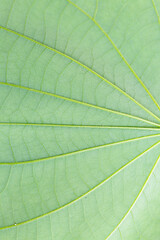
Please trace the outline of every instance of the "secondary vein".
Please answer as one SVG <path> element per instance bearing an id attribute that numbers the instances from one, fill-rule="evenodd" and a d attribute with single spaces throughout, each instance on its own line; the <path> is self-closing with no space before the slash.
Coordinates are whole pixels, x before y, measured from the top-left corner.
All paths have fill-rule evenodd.
<path id="1" fill-rule="evenodd" d="M 42 127 L 58 127 L 75 128 L 89 128 L 106 129 L 119 129 L 142 130 L 151 130 L 155 131 L 160 130 L 160 126 L 158 127 L 145 127 L 127 126 L 122 126 L 100 125 L 86 125 L 68 124 L 61 124 L 43 123 L 32 123 L 14 122 L 0 122 L 0 126 L 25 126 Z"/>
<path id="2" fill-rule="evenodd" d="M 157 16 L 158 20 L 159 25 L 160 23 L 160 18 L 156 5 L 154 0 L 152 0 L 153 7 Z"/>
<path id="3" fill-rule="evenodd" d="M 48 216 L 53 213 L 56 212 L 57 212 L 77 202 L 82 199 L 87 195 L 94 191 L 98 188 L 100 187 L 111 179 L 127 167 L 131 164 L 136 160 L 151 150 L 159 144 L 160 142 L 157 142 L 137 156 L 131 160 L 131 161 L 124 165 L 119 169 L 111 175 L 95 186 L 87 192 L 77 198 L 66 204 L 60 207 L 49 212 L 43 214 L 34 218 L 18 223 L 15 226 L 15 224 L 3 227 L 0 228 L 0 230 L 11 229 L 9 228 L 17 227 L 21 225 L 35 221 L 44 217 Z"/>
<path id="4" fill-rule="evenodd" d="M 155 163 L 148 176 L 141 189 L 137 196 L 128 210 L 119 223 L 107 237 L 105 240 L 109 240 L 109 239 L 117 229 L 119 229 L 120 226 L 125 219 L 132 210 L 136 203 L 140 197 L 142 193 L 150 178 L 153 173 L 154 170 L 157 165 L 158 161 L 159 161 L 160 155 L 159 155 Z M 156 144 L 157 146 L 160 142 L 160 141 Z"/>
<path id="5" fill-rule="evenodd" d="M 51 160 L 63 157 L 65 157 L 77 154 L 94 150 L 101 149 L 107 147 L 118 145 L 125 143 L 141 140 L 145 139 L 152 138 L 159 136 L 160 136 L 160 132 L 159 134 L 153 134 L 145 136 L 139 137 L 134 138 L 120 141 L 106 144 L 101 145 L 87 148 L 71 152 L 58 155 L 47 157 L 42 158 L 33 160 L 30 160 L 18 162 L 0 162 L 0 165 L 14 165 L 27 164 L 39 162 L 44 161 Z"/>
<path id="6" fill-rule="evenodd" d="M 143 105 L 127 93 L 121 89 L 121 88 L 114 84 L 104 77 L 92 69 L 85 65 L 79 61 L 75 59 L 64 53 L 60 52 L 60 51 L 49 46 L 36 40 L 22 34 L 8 28 L 1 26 L 0 27 L 0 28 L 7 31 L 17 35 L 26 39 L 42 46 L 59 54 L 69 59 L 87 70 L 95 75 L 100 78 L 108 84 L 120 92 L 132 101 L 157 120 L 160 121 L 160 118 Z"/>
<path id="7" fill-rule="evenodd" d="M 125 113 L 117 111 L 102 107 L 92 104 L 88 103 L 73 99 L 59 95 L 52 93 L 40 90 L 27 87 L 21 85 L 17 85 L 12 83 L 4 82 L 0 82 L 1 85 L 5 85 L 7 86 L 14 87 L 22 89 L 29 91 L 35 92 L 37 93 L 46 95 L 58 98 L 75 103 L 80 104 L 85 106 L 94 108 L 105 111 L 116 114 L 131 118 L 142 121 L 146 123 L 148 123 L 152 125 L 159 126 L 160 126 L 160 124 L 155 123 L 151 121 L 141 118 L 137 116 L 132 115 Z"/>
<path id="8" fill-rule="evenodd" d="M 136 78 L 140 83 L 145 90 L 148 94 L 159 110 L 160 110 L 160 107 L 158 103 L 149 90 L 137 74 L 128 62 L 127 60 L 118 48 L 111 38 L 104 30 L 96 20 L 81 8 L 70 0 L 67 0 L 68 2 L 80 11 L 94 22 L 94 23 L 101 31 L 107 38 L 115 49 L 125 63 Z"/>

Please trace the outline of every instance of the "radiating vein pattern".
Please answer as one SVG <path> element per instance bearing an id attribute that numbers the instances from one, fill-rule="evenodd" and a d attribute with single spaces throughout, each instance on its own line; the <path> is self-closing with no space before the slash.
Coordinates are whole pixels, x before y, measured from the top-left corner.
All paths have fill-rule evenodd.
<path id="1" fill-rule="evenodd" d="M 160 10 L 160 4 L 158 0 L 60 0 L 27 0 L 0 0 L 0 240 L 133 240 L 158 240 L 160 235 L 160 173 L 160 99 L 159 95 L 160 85 L 160 26 L 159 22 Z"/>
<path id="2" fill-rule="evenodd" d="M 105 35 L 111 43 L 115 49 L 121 57 L 131 71 L 137 79 L 148 94 L 156 105 L 157 105 L 157 106 L 160 111 L 160 107 L 159 105 L 156 101 L 155 99 L 145 85 L 133 69 L 127 61 L 126 59 L 117 47 L 113 41 L 110 37 L 98 23 L 98 22 L 79 7 L 70 0 L 67 0 L 68 2 L 74 6 L 88 17 L 93 21 L 96 25 Z M 156 11 L 157 15 L 158 15 L 157 9 Z M 154 5 L 154 6 L 156 10 L 155 3 Z"/>
<path id="3" fill-rule="evenodd" d="M 71 61 L 76 63 L 86 69 L 90 72 L 92 73 L 106 82 L 121 93 L 127 97 L 139 106 L 144 110 L 150 114 L 152 116 L 159 121 L 160 121 L 160 118 L 159 118 L 148 109 L 142 105 L 142 104 L 135 100 L 135 99 L 120 88 L 114 84 L 109 81 L 105 78 L 90 68 L 73 58 L 61 52 L 56 49 L 50 47 L 40 42 L 36 41 L 33 39 L 25 36 L 7 28 L 0 26 L 1 29 L 8 31 L 26 39 L 33 42 L 37 44 L 39 44 L 45 48 L 46 48 L 63 56 L 71 60 Z M 44 75 L 43 74 L 42 84 L 41 82 L 40 91 L 42 88 L 44 79 Z M 70 62 L 68 63 L 64 69 L 70 65 Z M 64 71 L 60 73 L 60 75 L 65 71 L 63 70 Z M 57 82 L 56 84 L 56 89 L 57 87 Z M 46 74 L 46 70 L 45 68 L 45 72 Z M 59 80 L 59 75 L 58 78 Z"/>

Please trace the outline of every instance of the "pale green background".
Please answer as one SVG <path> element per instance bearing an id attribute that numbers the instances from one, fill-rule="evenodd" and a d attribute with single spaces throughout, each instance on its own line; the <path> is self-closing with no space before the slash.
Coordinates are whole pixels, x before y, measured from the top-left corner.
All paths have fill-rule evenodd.
<path id="1" fill-rule="evenodd" d="M 76 0 L 72 1 L 62 0 L 0 0 L 0 157 L 0 240 L 160 240 L 160 166 L 159 157 L 160 151 L 160 48 L 160 0 Z"/>

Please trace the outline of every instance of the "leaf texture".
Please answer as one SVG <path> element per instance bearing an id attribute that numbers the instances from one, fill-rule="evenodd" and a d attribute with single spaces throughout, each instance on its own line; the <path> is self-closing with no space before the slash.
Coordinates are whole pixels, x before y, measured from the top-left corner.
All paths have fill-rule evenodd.
<path id="1" fill-rule="evenodd" d="M 160 160 L 160 94 L 160 0 L 154 0 L 47 0 L 0 0 L 0 240 L 134 240 L 159 240 L 160 232 Z"/>

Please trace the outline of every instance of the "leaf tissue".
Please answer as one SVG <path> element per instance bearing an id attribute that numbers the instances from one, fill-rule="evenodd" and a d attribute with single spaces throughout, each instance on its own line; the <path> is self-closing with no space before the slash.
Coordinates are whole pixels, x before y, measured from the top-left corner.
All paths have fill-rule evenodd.
<path id="1" fill-rule="evenodd" d="M 0 240 L 160 240 L 160 61 L 160 0 L 27 0 L 0 0 Z"/>

